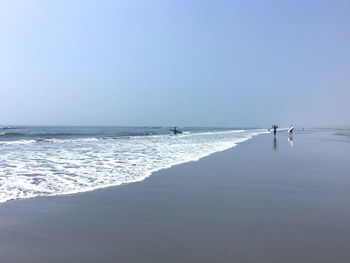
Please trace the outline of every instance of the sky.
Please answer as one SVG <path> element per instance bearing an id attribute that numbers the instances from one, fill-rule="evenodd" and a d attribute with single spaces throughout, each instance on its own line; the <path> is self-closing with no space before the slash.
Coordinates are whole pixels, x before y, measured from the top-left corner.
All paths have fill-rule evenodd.
<path id="1" fill-rule="evenodd" d="M 297 126 L 350 125 L 350 1 L 329 0 L 253 1 L 159 0 L 97 1 L 1 0 L 0 8 L 0 124 L 35 125 L 116 125 L 139 126 L 210 126 L 267 127 L 274 123 L 285 126 L 293 123 Z"/>

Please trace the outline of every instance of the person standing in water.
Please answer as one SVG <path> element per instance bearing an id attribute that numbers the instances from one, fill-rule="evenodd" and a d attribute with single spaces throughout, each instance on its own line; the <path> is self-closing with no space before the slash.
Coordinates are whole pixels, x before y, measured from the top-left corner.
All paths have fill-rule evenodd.
<path id="1" fill-rule="evenodd" d="M 175 126 L 173 130 L 173 131 L 175 135 L 177 134 L 177 130 Z"/>
<path id="2" fill-rule="evenodd" d="M 277 132 L 278 125 L 272 125 L 272 127 L 274 131 L 274 137 L 276 134 L 276 130 Z"/>

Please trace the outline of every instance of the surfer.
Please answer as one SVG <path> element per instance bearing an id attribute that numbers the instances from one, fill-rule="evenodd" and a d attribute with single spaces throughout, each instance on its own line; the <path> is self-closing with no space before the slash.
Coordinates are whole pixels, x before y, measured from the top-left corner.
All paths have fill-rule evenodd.
<path id="1" fill-rule="evenodd" d="M 169 130 L 172 131 L 174 135 L 180 134 L 184 133 L 180 130 L 179 130 L 175 127 L 172 129 Z"/>
<path id="2" fill-rule="evenodd" d="M 294 127 L 292 124 L 288 130 L 288 133 L 293 133 Z"/>
<path id="3" fill-rule="evenodd" d="M 274 135 L 276 135 L 276 131 L 278 127 L 278 125 L 272 125 L 273 131 L 274 131 Z"/>

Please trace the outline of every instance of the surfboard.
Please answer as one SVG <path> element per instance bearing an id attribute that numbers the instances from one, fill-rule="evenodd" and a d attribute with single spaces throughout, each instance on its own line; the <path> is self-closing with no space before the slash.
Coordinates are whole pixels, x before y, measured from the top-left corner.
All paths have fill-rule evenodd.
<path id="1" fill-rule="evenodd" d="M 175 133 L 174 129 L 171 129 L 169 130 L 173 132 L 171 133 L 180 134 L 184 133 L 183 132 L 179 130 L 176 130 L 176 133 Z"/>

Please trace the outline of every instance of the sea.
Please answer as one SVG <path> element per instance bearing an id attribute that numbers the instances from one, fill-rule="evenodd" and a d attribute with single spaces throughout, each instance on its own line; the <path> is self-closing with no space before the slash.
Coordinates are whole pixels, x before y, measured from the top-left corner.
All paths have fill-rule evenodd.
<path id="1" fill-rule="evenodd" d="M 177 127 L 181 133 L 174 135 L 172 131 L 173 127 L 100 127 L 56 126 L 0 126 L 0 203 L 16 199 L 35 197 L 78 193 L 106 187 L 141 181 L 150 176 L 153 172 L 186 162 L 194 161 L 219 151 L 226 150 L 259 134 L 266 133 L 266 129 L 195 127 Z"/>

